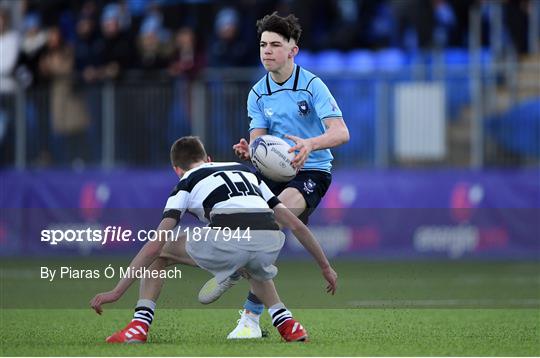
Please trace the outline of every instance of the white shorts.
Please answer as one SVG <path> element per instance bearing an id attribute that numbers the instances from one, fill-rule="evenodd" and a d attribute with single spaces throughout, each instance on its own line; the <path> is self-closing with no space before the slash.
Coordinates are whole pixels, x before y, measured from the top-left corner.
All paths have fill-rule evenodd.
<path id="1" fill-rule="evenodd" d="M 190 257 L 202 268 L 213 274 L 218 282 L 220 283 L 240 269 L 244 268 L 247 273 L 253 278 L 259 281 L 265 281 L 274 278 L 277 274 L 278 269 L 274 265 L 280 251 L 284 244 L 285 236 L 281 231 L 275 230 L 250 230 L 250 239 L 245 238 L 239 239 L 231 239 L 226 242 L 223 236 L 218 233 L 214 238 L 215 231 L 210 231 L 206 241 L 202 240 L 198 241 L 190 240 L 186 240 L 186 250 Z"/>

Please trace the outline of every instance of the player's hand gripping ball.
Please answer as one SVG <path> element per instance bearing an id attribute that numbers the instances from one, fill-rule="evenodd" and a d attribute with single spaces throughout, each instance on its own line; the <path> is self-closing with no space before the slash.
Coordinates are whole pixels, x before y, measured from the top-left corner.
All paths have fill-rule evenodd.
<path id="1" fill-rule="evenodd" d="M 263 135 L 254 140 L 250 146 L 250 154 L 251 160 L 256 169 L 269 179 L 278 182 L 287 182 L 293 179 L 297 173 L 297 169 L 294 168 L 291 163 L 295 156 L 295 152 L 289 153 L 288 151 L 291 147 L 287 142 L 280 138 L 270 135 Z"/>

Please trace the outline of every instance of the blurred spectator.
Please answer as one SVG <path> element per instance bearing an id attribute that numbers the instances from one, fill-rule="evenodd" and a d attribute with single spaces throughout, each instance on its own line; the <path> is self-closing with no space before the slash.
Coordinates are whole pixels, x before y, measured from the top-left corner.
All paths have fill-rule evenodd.
<path id="1" fill-rule="evenodd" d="M 336 28 L 333 34 L 333 42 L 335 43 L 335 47 L 344 50 L 350 50 L 358 45 L 357 37 L 359 17 L 359 5 L 357 1 L 349 0 L 339 0 L 337 4 L 339 16 L 337 21 Z"/>
<path id="2" fill-rule="evenodd" d="M 378 3 L 370 9 L 372 12 L 372 18 L 367 27 L 367 37 L 369 38 L 368 43 L 373 47 L 377 48 L 384 47 L 395 46 L 400 39 L 396 39 L 397 34 L 396 25 L 396 11 L 391 3 Z"/>
<path id="3" fill-rule="evenodd" d="M 40 59 L 44 51 L 47 38 L 45 31 L 42 30 L 39 16 L 35 13 L 31 13 L 26 15 L 23 21 L 23 36 L 21 44 L 21 49 L 18 62 L 19 66 L 17 70 L 17 76 L 26 87 L 33 85 L 39 84 L 41 79 L 40 77 L 39 64 Z"/>
<path id="4" fill-rule="evenodd" d="M 375 2 L 365 1 L 361 1 L 357 3 L 357 12 L 358 10 L 356 25 L 355 23 L 357 37 L 356 41 L 358 41 L 355 46 L 357 48 L 367 48 L 376 47 L 377 43 L 374 43 L 373 38 L 374 20 L 377 14 L 378 9 L 379 5 Z"/>
<path id="5" fill-rule="evenodd" d="M 125 0 L 121 0 L 118 4 L 119 15 L 118 16 L 120 31 L 124 32 L 132 30 L 131 29 L 132 25 L 132 21 L 130 9 L 128 5 Z"/>
<path id="6" fill-rule="evenodd" d="M 113 3 L 106 6 L 103 10 L 101 20 L 102 30 L 104 38 L 103 61 L 103 65 L 100 69 L 99 75 L 103 79 L 109 80 L 119 78 L 124 70 L 128 69 L 132 66 L 134 57 L 133 42 L 127 31 L 121 31 L 120 24 L 120 20 L 121 10 L 118 4 Z"/>
<path id="7" fill-rule="evenodd" d="M 530 0 L 506 0 L 504 3 L 505 23 L 508 29 L 515 51 L 520 54 L 525 54 L 528 49 L 528 22 L 529 18 L 528 13 L 531 11 Z"/>
<path id="8" fill-rule="evenodd" d="M 2 54 L 0 62 L 0 93 L 12 93 L 15 88 L 15 82 L 12 76 L 16 65 L 19 51 L 19 38 L 17 33 L 11 29 L 10 17 L 7 11 L 0 7 L 0 47 Z"/>
<path id="9" fill-rule="evenodd" d="M 17 33 L 11 29 L 10 17 L 7 11 L 0 7 L 0 49 L 2 53 L 0 60 L 0 153 L 0 164 L 12 161 L 14 151 L 13 144 L 13 130 L 14 124 L 15 102 L 14 94 L 16 83 L 13 77 L 13 73 L 15 68 L 19 49 L 19 41 Z"/>
<path id="10" fill-rule="evenodd" d="M 42 21 L 41 25 L 45 28 L 48 28 L 52 26 L 58 26 L 59 24 L 62 13 L 70 6 L 68 5 L 73 5 L 74 1 L 59 0 L 23 0 L 23 8 L 25 9 L 25 13 L 35 13 L 40 15 Z"/>
<path id="11" fill-rule="evenodd" d="M 167 138 L 167 142 L 174 141 L 174 137 L 186 133 L 190 133 L 190 118 L 192 95 L 192 81 L 199 73 L 206 64 L 204 53 L 200 44 L 197 40 L 194 30 L 190 27 L 186 26 L 177 30 L 174 37 L 174 50 L 172 60 L 168 69 L 169 75 L 179 79 L 175 84 L 174 89 L 172 106 L 168 116 L 169 123 L 168 128 L 169 137 Z"/>
<path id="12" fill-rule="evenodd" d="M 456 25 L 452 27 L 449 33 L 449 37 L 447 47 L 462 47 L 466 46 L 467 36 L 466 37 L 469 27 L 469 12 L 471 4 L 470 2 L 459 0 L 448 0 L 449 5 L 450 5 L 455 16 Z"/>
<path id="13" fill-rule="evenodd" d="M 89 16 L 82 16 L 77 23 L 77 39 L 75 45 L 75 67 L 77 72 L 81 74 L 85 82 L 91 83 L 99 79 L 98 68 L 103 64 L 104 44 L 103 40 L 98 35 L 95 19 Z"/>
<path id="14" fill-rule="evenodd" d="M 391 0 L 390 3 L 393 10 L 393 14 L 398 25 L 397 34 L 401 36 L 408 33 L 413 30 L 416 36 L 418 46 L 422 49 L 430 49 L 433 45 L 433 35 L 435 27 L 434 0 Z M 408 40 L 400 37 L 399 42 L 406 41 Z"/>
<path id="15" fill-rule="evenodd" d="M 240 36 L 239 29 L 239 20 L 237 11 L 232 8 L 224 8 L 217 13 L 215 23 L 216 39 L 212 41 L 209 53 L 209 64 L 213 67 L 234 67 L 252 65 L 254 64 L 252 60 L 253 54 L 245 40 Z"/>
<path id="16" fill-rule="evenodd" d="M 139 16 L 143 15 L 145 10 L 146 10 L 147 5 L 147 1 L 145 0 L 126 0 L 126 5 L 128 9 L 129 12 L 134 16 Z"/>
<path id="17" fill-rule="evenodd" d="M 86 18 L 90 18 L 96 21 L 98 18 L 98 10 L 97 6 L 96 1 L 92 0 L 86 0 L 83 4 L 80 9 L 79 16 L 81 18 L 85 17 Z"/>
<path id="18" fill-rule="evenodd" d="M 24 87 L 30 90 L 26 99 L 25 113 L 29 142 L 33 144 L 28 151 L 29 158 L 36 158 L 37 163 L 45 165 L 50 163 L 50 154 L 48 149 L 49 120 L 47 114 L 47 109 L 41 106 L 46 106 L 46 98 L 42 90 L 46 84 L 46 80 L 41 73 L 39 64 L 45 52 L 47 36 L 41 25 L 41 21 L 40 16 L 36 13 L 30 12 L 23 19 L 21 49 L 19 56 L 16 72 L 16 76 L 20 84 Z"/>
<path id="19" fill-rule="evenodd" d="M 168 40 L 168 35 L 164 34 L 164 30 L 161 25 L 161 20 L 152 14 L 143 21 L 139 34 L 137 46 L 138 54 L 138 59 L 136 67 L 144 71 L 144 72 L 153 74 L 159 71 L 165 70 L 169 64 L 172 52 L 172 48 Z"/>
<path id="20" fill-rule="evenodd" d="M 449 44 L 450 40 L 451 33 L 457 23 L 456 16 L 454 12 L 453 8 L 448 1 L 444 0 L 434 0 L 434 14 L 436 26 L 434 36 L 434 41 L 438 47 L 445 47 Z"/>
<path id="21" fill-rule="evenodd" d="M 185 75 L 188 79 L 193 79 L 205 65 L 205 61 L 204 54 L 196 41 L 195 33 L 191 27 L 181 27 L 176 33 L 174 39 L 174 50 L 171 62 L 169 66 L 169 74 L 172 76 L 180 76 Z"/>
<path id="22" fill-rule="evenodd" d="M 146 4 L 145 15 L 145 19 L 153 18 L 154 19 L 161 25 L 163 24 L 163 16 L 162 9 L 159 4 L 159 1 L 153 0 L 149 0 Z"/>
<path id="23" fill-rule="evenodd" d="M 85 159 L 87 150 L 86 138 L 85 133 L 89 125 L 89 116 L 81 100 L 75 93 L 72 86 L 72 78 L 74 67 L 74 56 L 72 48 L 65 44 L 58 28 L 51 28 L 48 33 L 46 50 L 40 62 L 40 69 L 43 75 L 50 79 L 50 90 L 51 128 L 56 140 L 55 156 L 58 161 L 62 163 Z"/>

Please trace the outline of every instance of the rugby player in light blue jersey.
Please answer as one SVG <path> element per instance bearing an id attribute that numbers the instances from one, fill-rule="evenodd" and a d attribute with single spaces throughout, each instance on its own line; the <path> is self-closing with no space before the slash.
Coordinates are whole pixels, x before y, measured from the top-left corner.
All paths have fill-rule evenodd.
<path id="1" fill-rule="evenodd" d="M 301 29 L 297 18 L 291 15 L 283 19 L 275 13 L 265 17 L 257 22 L 260 45 L 261 60 L 268 73 L 251 90 L 248 99 L 248 115 L 250 119 L 250 142 L 265 134 L 270 134 L 282 137 L 295 144 L 291 151 L 298 151 L 293 164 L 301 170 L 294 179 L 287 183 L 275 183 L 265 178 L 261 178 L 282 203 L 304 222 L 319 203 L 330 185 L 332 156 L 329 149 L 349 141 L 349 133 L 338 106 L 325 84 L 318 77 L 294 64 L 294 58 L 298 52 L 297 44 L 300 37 Z M 228 335 L 228 339 L 260 338 L 262 334 L 259 324 L 259 317 L 265 307 L 257 296 L 250 292 L 237 327 Z M 148 328 L 153 318 L 153 311 L 163 283 L 163 278 L 142 278 L 138 304 L 134 316 L 134 320 L 147 318 Z M 184 248 L 186 237 L 181 235 L 177 240 L 166 246 L 159 260 L 155 260 L 150 269 L 159 271 L 169 265 L 178 264 L 197 265 L 189 256 Z M 199 292 L 199 302 L 206 304 L 213 302 L 240 280 L 241 276 L 236 273 L 219 282 L 215 277 L 208 281 Z M 115 301 L 119 298 L 112 291 L 97 295 L 92 304 L 97 313 L 101 313 L 101 305 Z M 240 159 L 249 160 L 249 149 L 247 140 L 243 139 L 233 147 Z M 328 275 L 329 267 L 322 268 L 323 275 Z M 291 334 L 297 333 L 293 327 Z"/>
<path id="2" fill-rule="evenodd" d="M 349 131 L 342 117 L 342 113 L 328 88 L 320 78 L 296 64 L 294 60 L 299 51 L 298 44 L 302 30 L 297 18 L 293 15 L 282 17 L 274 13 L 266 16 L 257 22 L 257 29 L 260 42 L 260 59 L 268 73 L 251 88 L 248 97 L 247 105 L 249 121 L 250 142 L 263 135 L 268 134 L 280 137 L 295 145 L 290 149 L 297 152 L 292 164 L 300 170 L 294 179 L 286 183 L 277 183 L 266 178 L 262 178 L 281 202 L 306 223 L 309 216 L 321 201 L 331 182 L 331 163 L 333 158 L 330 149 L 349 141 Z M 264 308 L 261 302 L 250 292 L 237 327 L 229 334 L 228 339 L 261 337 L 259 317 Z M 236 154 L 243 160 L 249 160 L 249 144 L 243 137 L 233 148 Z"/>

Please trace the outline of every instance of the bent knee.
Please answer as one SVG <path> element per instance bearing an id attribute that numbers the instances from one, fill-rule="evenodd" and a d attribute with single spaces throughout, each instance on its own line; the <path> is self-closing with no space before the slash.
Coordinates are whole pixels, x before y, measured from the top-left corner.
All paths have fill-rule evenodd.
<path id="1" fill-rule="evenodd" d="M 297 216 L 301 214 L 305 210 L 307 206 L 306 200 L 298 189 L 292 187 L 288 187 L 279 194 L 278 199 Z"/>

